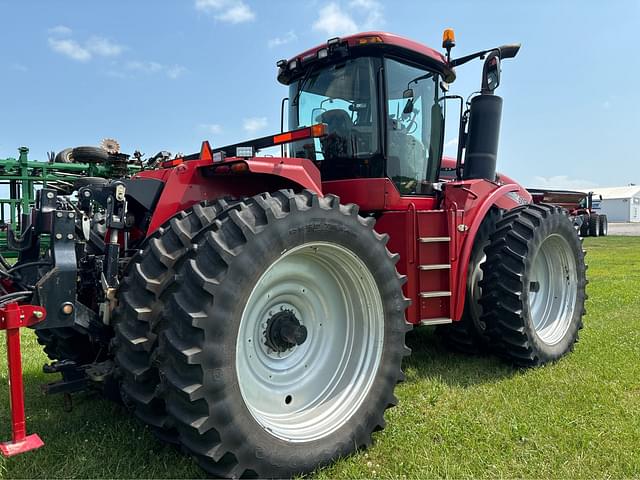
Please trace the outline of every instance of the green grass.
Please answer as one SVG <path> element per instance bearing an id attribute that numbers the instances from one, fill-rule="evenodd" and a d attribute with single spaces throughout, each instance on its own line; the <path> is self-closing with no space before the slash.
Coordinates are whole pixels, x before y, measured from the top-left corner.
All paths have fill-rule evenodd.
<path id="1" fill-rule="evenodd" d="M 374 447 L 317 473 L 317 478 L 368 478 L 495 477 L 612 478 L 640 477 L 640 249 L 640 238 L 587 239 L 590 284 L 585 327 L 575 351 L 557 364 L 522 372 L 504 365 L 494 357 L 477 358 L 448 353 L 438 343 L 430 330 L 410 335 L 409 342 L 415 353 L 404 364 L 408 379 L 396 390 L 401 403 L 387 414 L 387 429 L 375 435 Z M 42 397 L 38 385 L 53 380 L 40 372 L 45 359 L 30 332 L 24 335 L 28 430 L 39 433 L 47 444 L 43 449 L 8 460 L 0 459 L 0 477 L 11 478 L 55 477 L 59 478 L 202 477 L 203 473 L 175 449 L 159 444 L 146 429 L 132 419 L 124 409 L 93 395 L 75 395 L 73 412 L 65 414 L 61 397 Z M 0 439 L 10 436 L 4 344 L 0 349 Z"/>

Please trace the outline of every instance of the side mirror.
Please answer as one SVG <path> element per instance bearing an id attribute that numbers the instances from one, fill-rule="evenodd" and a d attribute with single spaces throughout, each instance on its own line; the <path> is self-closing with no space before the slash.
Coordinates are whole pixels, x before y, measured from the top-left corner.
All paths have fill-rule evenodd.
<path id="1" fill-rule="evenodd" d="M 500 83 L 500 58 L 497 52 L 491 54 L 486 58 L 483 69 L 482 87 L 481 88 L 482 94 L 492 94 L 499 85 Z"/>
<path id="2" fill-rule="evenodd" d="M 404 108 L 403 109 L 403 114 L 409 114 L 413 111 L 414 105 L 413 99 L 414 95 L 413 89 L 409 88 L 403 92 L 403 98 L 407 98 L 408 100 Z"/>

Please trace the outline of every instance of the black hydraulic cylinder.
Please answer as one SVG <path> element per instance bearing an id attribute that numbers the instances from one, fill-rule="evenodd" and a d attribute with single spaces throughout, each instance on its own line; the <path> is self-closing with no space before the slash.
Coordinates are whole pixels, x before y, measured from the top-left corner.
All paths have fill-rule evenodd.
<path id="1" fill-rule="evenodd" d="M 482 94 L 475 97 L 471 100 L 466 150 L 463 174 L 463 179 L 480 179 L 495 180 L 502 107 L 502 98 L 498 96 Z"/>

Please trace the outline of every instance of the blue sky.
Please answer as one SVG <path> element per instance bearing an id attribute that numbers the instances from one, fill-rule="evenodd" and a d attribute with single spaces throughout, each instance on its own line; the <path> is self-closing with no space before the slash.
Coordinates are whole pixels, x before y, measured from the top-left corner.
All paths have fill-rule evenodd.
<path id="1" fill-rule="evenodd" d="M 30 146 L 32 159 L 46 159 L 45 151 L 83 144 L 97 144 L 103 137 L 117 137 L 126 153 L 138 149 L 150 155 L 161 149 L 187 153 L 198 151 L 201 140 L 208 139 L 217 145 L 278 132 L 280 101 L 288 92 L 275 79 L 275 62 L 335 36 L 362 30 L 379 29 L 397 33 L 439 49 L 443 28 L 454 28 L 457 39 L 454 57 L 506 43 L 523 42 L 517 59 L 504 62 L 500 94 L 505 98 L 498 169 L 529 185 L 568 187 L 612 186 L 640 182 L 640 158 L 637 147 L 640 134 L 640 61 L 635 46 L 640 25 L 640 1 L 413 1 L 353 0 L 318 1 L 244 0 L 123 1 L 0 1 L 0 157 L 16 156 L 17 146 Z M 467 95 L 480 87 L 480 61 L 459 68 L 452 92 Z M 455 122 L 448 122 L 447 142 L 449 152 L 454 152 Z M 448 109 L 452 120 L 457 109 Z"/>

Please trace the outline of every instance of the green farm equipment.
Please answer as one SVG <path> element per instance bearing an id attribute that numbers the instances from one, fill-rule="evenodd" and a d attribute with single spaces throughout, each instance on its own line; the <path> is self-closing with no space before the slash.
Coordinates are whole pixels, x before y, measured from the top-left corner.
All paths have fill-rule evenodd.
<path id="1" fill-rule="evenodd" d="M 28 160 L 28 147 L 19 147 L 19 158 L 0 158 L 0 218 L 0 254 L 8 258 L 16 258 L 18 252 L 10 247 L 7 237 L 7 232 L 9 225 L 14 232 L 21 232 L 22 215 L 26 215 L 34 204 L 37 190 L 44 187 L 53 189 L 63 196 L 74 192 L 74 184 L 80 179 L 88 177 L 117 178 L 134 174 L 141 169 L 139 161 L 129 162 L 128 155 L 121 154 L 105 156 L 104 162 L 100 156 L 86 157 L 87 162 L 81 162 L 79 158 L 68 161 L 58 161 L 61 157 L 51 155 L 48 162 Z M 92 147 L 78 147 L 83 149 L 99 153 L 100 149 Z M 62 152 L 77 149 L 68 149 Z"/>

